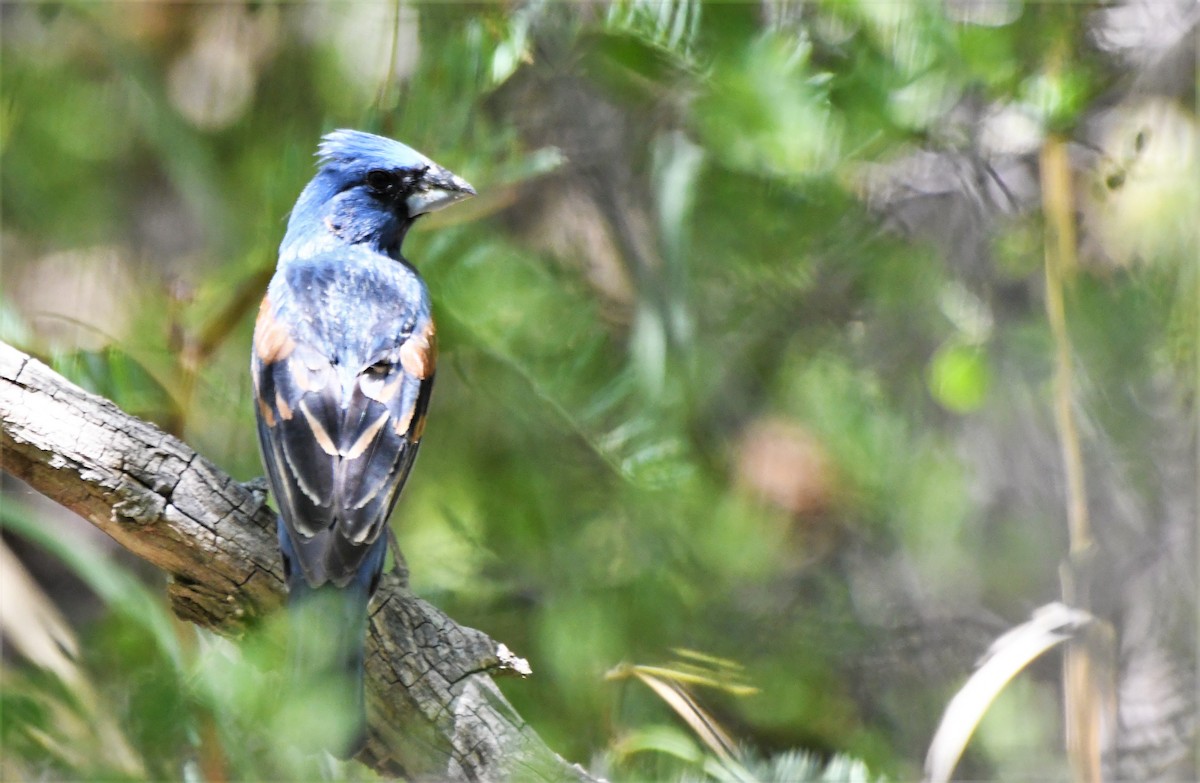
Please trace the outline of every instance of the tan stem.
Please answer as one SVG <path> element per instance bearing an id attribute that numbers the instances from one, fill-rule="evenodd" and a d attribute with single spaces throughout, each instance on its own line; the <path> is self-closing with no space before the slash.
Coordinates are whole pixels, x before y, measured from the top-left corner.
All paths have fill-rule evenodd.
<path id="1" fill-rule="evenodd" d="M 1091 612 L 1089 573 L 1096 552 L 1088 515 L 1083 459 L 1074 413 L 1073 353 L 1067 325 L 1064 288 L 1076 270 L 1076 243 L 1071 173 L 1066 142 L 1053 136 L 1043 146 L 1040 163 L 1045 235 L 1045 293 L 1047 316 L 1055 347 L 1054 412 L 1066 478 L 1066 501 L 1070 551 L 1061 571 L 1065 604 Z M 1101 778 L 1103 704 L 1097 684 L 1101 671 L 1087 634 L 1067 645 L 1064 663 L 1064 702 L 1067 751 L 1074 779 L 1080 783 L 1100 783 Z"/>

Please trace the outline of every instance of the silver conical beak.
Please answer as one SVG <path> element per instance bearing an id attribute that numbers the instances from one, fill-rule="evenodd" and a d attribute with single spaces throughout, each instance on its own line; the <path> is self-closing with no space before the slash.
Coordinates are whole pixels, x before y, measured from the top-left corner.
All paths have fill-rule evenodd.
<path id="1" fill-rule="evenodd" d="M 439 210 L 477 194 L 474 188 L 462 178 L 440 167 L 431 167 L 423 176 L 418 190 L 407 198 L 405 203 L 411 217 Z"/>

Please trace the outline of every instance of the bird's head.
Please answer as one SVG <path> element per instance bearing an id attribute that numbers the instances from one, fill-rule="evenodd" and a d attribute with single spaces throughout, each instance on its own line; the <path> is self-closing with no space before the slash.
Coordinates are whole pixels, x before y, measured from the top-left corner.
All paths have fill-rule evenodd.
<path id="1" fill-rule="evenodd" d="M 318 148 L 319 172 L 305 188 L 292 212 L 281 253 L 303 253 L 305 248 L 324 249 L 331 242 L 355 244 L 363 243 L 394 257 L 399 257 L 401 241 L 417 216 L 440 209 L 476 194 L 466 181 L 404 144 L 381 136 L 353 130 L 336 130 L 324 136 Z"/>

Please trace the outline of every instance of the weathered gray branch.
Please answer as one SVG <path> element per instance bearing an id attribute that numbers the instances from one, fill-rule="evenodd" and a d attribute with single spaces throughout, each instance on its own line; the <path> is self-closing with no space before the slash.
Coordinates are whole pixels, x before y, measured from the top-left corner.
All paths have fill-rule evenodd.
<path id="1" fill-rule="evenodd" d="M 236 635 L 252 620 L 279 607 L 285 592 L 276 548 L 273 515 L 259 495 L 235 481 L 177 439 L 76 386 L 26 354 L 0 342 L 0 467 L 99 527 L 127 549 L 172 575 L 169 592 L 173 610 L 181 617 L 226 635 Z M 366 668 L 371 739 L 359 759 L 383 773 L 439 780 L 589 780 L 587 773 L 553 753 L 510 706 L 487 673 L 509 669 L 506 651 L 482 632 L 460 626 L 437 609 L 411 594 L 398 576 L 386 575 L 373 607 Z"/>

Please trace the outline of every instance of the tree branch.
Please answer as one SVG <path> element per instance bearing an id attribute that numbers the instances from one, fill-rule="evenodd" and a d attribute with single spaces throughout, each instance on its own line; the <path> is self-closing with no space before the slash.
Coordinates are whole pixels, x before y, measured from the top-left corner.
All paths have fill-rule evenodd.
<path id="1" fill-rule="evenodd" d="M 26 354 L 0 342 L 0 467 L 99 527 L 127 549 L 170 574 L 169 597 L 176 615 L 225 635 L 236 636 L 252 621 L 280 607 L 285 591 L 276 545 L 274 516 L 261 495 L 235 481 L 177 439 L 76 386 Z M 366 666 L 370 739 L 359 759 L 382 773 L 420 779 L 485 781 L 498 780 L 591 781 L 586 771 L 553 753 L 504 698 L 487 672 L 508 673 L 524 664 L 480 631 L 459 626 L 442 612 L 409 592 L 401 577 L 387 574 L 373 605 Z"/>

